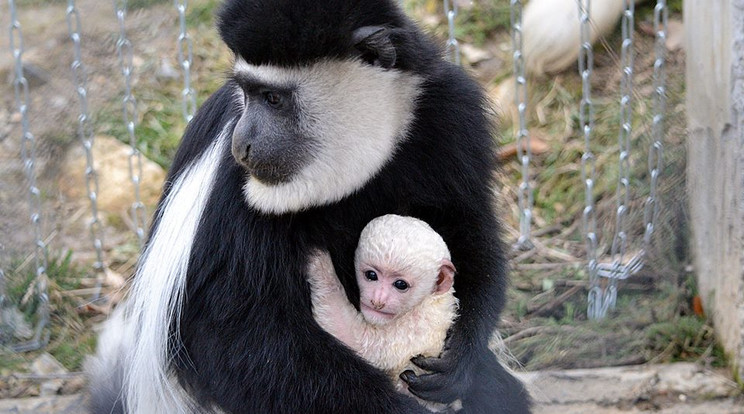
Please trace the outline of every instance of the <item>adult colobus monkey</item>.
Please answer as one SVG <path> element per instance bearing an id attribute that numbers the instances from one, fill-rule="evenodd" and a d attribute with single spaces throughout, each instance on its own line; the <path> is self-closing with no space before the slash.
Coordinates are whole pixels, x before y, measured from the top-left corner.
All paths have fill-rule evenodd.
<path id="1" fill-rule="evenodd" d="M 232 77 L 204 105 L 189 125 L 174 161 L 128 301 L 115 313 L 101 337 L 97 358 L 90 365 L 93 412 L 171 413 L 214 412 L 249 413 L 426 413 L 412 398 L 397 392 L 384 373 L 372 367 L 318 326 L 313 317 L 305 269 L 310 251 L 328 250 L 352 303 L 359 303 L 354 271 L 354 252 L 361 230 L 372 218 L 390 213 L 417 217 L 429 223 L 451 247 L 452 261 L 459 270 L 455 286 L 461 305 L 460 317 L 452 329 L 441 358 L 414 360 L 432 374 L 403 376 L 412 393 L 424 399 L 446 403 L 460 398 L 467 413 L 527 412 L 529 401 L 522 386 L 500 365 L 487 345 L 504 303 L 506 264 L 492 201 L 492 180 L 495 155 L 482 91 L 460 69 L 441 60 L 439 51 L 399 9 L 396 0 L 226 0 L 219 12 L 219 32 L 236 57 Z"/>

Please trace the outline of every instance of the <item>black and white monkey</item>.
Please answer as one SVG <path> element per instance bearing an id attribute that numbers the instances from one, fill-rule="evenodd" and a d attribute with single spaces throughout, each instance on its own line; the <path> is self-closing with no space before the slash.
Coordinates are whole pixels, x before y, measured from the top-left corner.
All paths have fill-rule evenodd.
<path id="1" fill-rule="evenodd" d="M 92 411 L 96 413 L 427 413 L 414 399 L 397 392 L 388 378 L 322 329 L 314 320 L 305 268 L 312 250 L 327 250 L 351 303 L 359 304 L 353 258 L 361 230 L 372 218 L 391 213 L 421 218 L 443 237 L 459 270 L 455 284 L 461 315 L 450 330 L 442 356 L 412 360 L 430 374 L 402 373 L 411 393 L 425 400 L 447 403 L 460 399 L 465 413 L 527 412 L 530 400 L 521 384 L 502 367 L 487 345 L 504 304 L 507 265 L 494 209 L 492 183 L 495 156 L 485 101 L 481 89 L 457 67 L 441 60 L 441 52 L 399 9 L 396 0 L 226 0 L 218 14 L 220 35 L 235 56 L 233 73 L 223 87 L 207 100 L 189 125 L 173 163 L 127 302 L 113 314 L 100 338 L 97 355 L 89 365 Z"/>
<path id="2" fill-rule="evenodd" d="M 310 285 L 314 318 L 320 326 L 374 366 L 386 372 L 400 392 L 407 392 L 406 384 L 398 376 L 407 369 L 421 374 L 425 373 L 410 361 L 415 356 L 438 357 L 442 352 L 447 332 L 456 318 L 458 305 L 453 288 L 455 269 L 446 243 L 427 223 L 414 218 L 390 214 L 374 219 L 363 228 L 355 254 L 355 272 L 360 294 L 359 311 L 352 305 L 335 273 L 330 255 L 322 250 L 311 254 L 307 274 Z M 459 402 L 445 405 L 421 401 L 431 411 L 438 412 L 458 408 Z"/>

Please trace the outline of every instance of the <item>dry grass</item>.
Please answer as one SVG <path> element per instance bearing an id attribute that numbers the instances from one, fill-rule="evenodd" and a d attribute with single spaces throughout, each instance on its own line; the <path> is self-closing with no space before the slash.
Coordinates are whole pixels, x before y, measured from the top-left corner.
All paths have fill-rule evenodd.
<path id="1" fill-rule="evenodd" d="M 584 203 L 584 189 L 580 177 L 580 160 L 584 144 L 577 131 L 580 79 L 573 70 L 548 79 L 532 79 L 529 88 L 529 124 L 532 136 L 545 144 L 548 150 L 534 157 L 532 168 L 535 192 L 534 231 L 544 234 L 536 239 L 540 247 L 529 253 L 515 252 L 508 307 L 505 313 L 502 334 L 519 363 L 528 369 L 604 366 L 652 361 L 700 360 L 713 365 L 726 363 L 712 338 L 709 322 L 694 313 L 689 303 L 695 295 L 694 276 L 684 271 L 687 263 L 686 238 L 683 52 L 676 51 L 669 54 L 668 106 L 665 163 L 660 190 L 663 206 L 647 266 L 642 273 L 622 284 L 616 310 L 604 321 L 587 321 L 583 242 L 580 218 Z M 593 148 L 598 155 L 596 196 L 601 237 L 600 252 L 606 255 L 613 231 L 617 174 L 617 144 L 620 71 L 618 65 L 619 38 L 617 32 L 598 44 L 593 82 L 596 115 Z M 105 316 L 88 308 L 89 297 L 80 290 L 91 286 L 89 265 L 75 263 L 74 256 L 58 255 L 50 267 L 51 339 L 47 349 L 71 371 L 79 371 L 84 355 L 92 351 L 96 339 L 91 327 Z M 171 160 L 184 126 L 179 99 L 181 84 L 179 80 L 166 80 L 151 76 L 140 76 L 136 88 L 140 113 L 137 134 L 142 150 L 166 168 Z M 648 193 L 647 151 L 650 140 L 653 39 L 640 33 L 636 38 L 635 114 L 633 120 L 632 197 L 629 225 L 631 240 L 630 251 L 638 251 L 643 227 L 643 202 Z M 460 38 L 494 52 L 503 63 L 501 71 L 484 80 L 486 89 L 494 90 L 509 78 L 508 1 L 482 1 L 461 13 Z M 200 103 L 219 86 L 230 59 L 210 23 L 211 9 L 217 1 L 210 0 L 192 4 L 188 24 L 194 36 L 194 69 Z M 501 195 L 505 220 L 511 229 L 508 238 L 516 239 L 517 218 L 515 190 L 521 179 L 519 166 L 514 158 L 503 159 Z M 112 93 L 95 109 L 99 132 L 124 137 L 120 119 L 120 96 Z M 439 35 L 446 33 L 438 0 L 410 0 L 408 10 L 429 24 L 432 32 Z M 135 242 L 120 244 L 107 253 L 109 267 L 126 276 L 131 272 L 136 254 Z M 2 393 L 2 377 L 25 369 L 37 353 L 18 354 L 0 351 L 0 397 Z M 164 53 L 173 54 L 174 42 L 159 41 L 142 50 L 140 70 L 154 72 Z M 8 276 L 19 284 L 10 287 L 12 300 L 22 297 L 30 282 L 28 266 L 19 267 L 20 257 Z M 148 13 L 170 13 L 172 5 L 149 2 L 132 17 L 147 23 Z M 512 118 L 507 110 L 501 124 L 500 143 L 507 144 L 514 142 Z M 33 302 L 22 309 L 32 320 Z M 28 0 L 27 7 L 40 7 L 34 0 Z M 135 45 L 145 45 L 144 39 L 135 38 Z M 114 68 L 109 55 L 108 62 L 104 67 Z"/>

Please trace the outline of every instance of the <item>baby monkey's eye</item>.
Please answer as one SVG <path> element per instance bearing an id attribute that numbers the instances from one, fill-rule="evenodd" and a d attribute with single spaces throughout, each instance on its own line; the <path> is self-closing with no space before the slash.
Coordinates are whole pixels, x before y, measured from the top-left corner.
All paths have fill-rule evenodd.
<path id="1" fill-rule="evenodd" d="M 400 278 L 393 283 L 393 286 L 397 289 L 401 291 L 404 291 L 408 289 L 409 287 L 408 283 Z"/>
<path id="2" fill-rule="evenodd" d="M 377 281 L 378 279 L 377 273 L 371 270 L 369 270 L 364 273 L 366 279 L 370 281 Z"/>

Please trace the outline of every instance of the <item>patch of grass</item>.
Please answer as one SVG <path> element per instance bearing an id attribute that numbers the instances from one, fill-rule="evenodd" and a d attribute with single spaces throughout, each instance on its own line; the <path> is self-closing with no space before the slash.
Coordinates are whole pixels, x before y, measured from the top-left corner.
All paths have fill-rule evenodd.
<path id="1" fill-rule="evenodd" d="M 493 37 L 499 32 L 508 29 L 510 22 L 510 6 L 508 0 L 473 0 L 468 7 L 459 7 L 457 16 L 455 20 L 455 35 L 459 41 L 480 46 Z M 443 1 L 439 0 L 409 0 L 404 2 L 406 10 L 414 16 L 433 16 L 439 23 L 430 28 L 437 37 L 445 40 L 448 36 L 448 21 L 444 11 Z"/>
<path id="2" fill-rule="evenodd" d="M 509 30 L 510 22 L 510 6 L 508 1 L 500 0 L 495 1 L 491 0 L 481 0 L 473 2 L 472 6 L 468 8 L 460 8 L 458 14 L 456 29 L 456 37 L 464 41 L 481 47 L 487 40 L 496 34 L 499 30 Z"/>
<path id="3" fill-rule="evenodd" d="M 91 298 L 84 295 L 78 295 L 71 292 L 82 287 L 82 281 L 91 276 L 88 270 L 73 260 L 72 251 L 61 254 L 51 254 L 48 262 L 46 274 L 48 279 L 49 321 L 46 330 L 49 334 L 49 343 L 44 350 L 52 355 L 70 371 L 80 371 L 85 355 L 94 352 L 96 339 L 87 314 L 82 311 L 82 305 Z M 38 295 L 33 292 L 24 303 L 23 299 L 30 290 L 35 288 L 35 272 L 28 267 L 9 272 L 7 276 L 8 284 L 8 301 L 10 306 L 16 306 L 23 314 L 29 326 L 35 327 L 38 322 L 37 312 L 39 305 Z M 27 363 L 35 359 L 40 351 L 17 354 L 0 347 L 0 370 L 15 371 L 24 370 Z M 18 269 L 19 262 L 11 269 Z M 12 345 L 16 340 L 12 340 L 8 345 Z"/>
<path id="4" fill-rule="evenodd" d="M 181 68 L 177 66 L 173 68 L 180 74 L 178 79 L 163 79 L 155 77 L 143 77 L 134 92 L 138 102 L 138 121 L 135 133 L 138 147 L 146 157 L 167 169 L 170 165 L 187 124 L 183 115 L 182 98 L 183 82 Z M 213 14 L 215 7 L 220 3 L 216 0 L 211 0 L 190 4 L 187 10 L 187 26 L 193 42 L 193 61 L 191 69 L 192 79 L 191 86 L 197 94 L 197 108 L 215 91 L 222 85 L 231 61 L 231 55 L 220 39 L 213 25 Z M 124 90 L 106 104 L 98 114 L 98 118 L 101 132 L 128 141 L 127 129 L 122 121 L 121 97 Z M 161 55 L 152 55 L 144 66 L 153 68 L 160 64 Z"/>
<path id="5" fill-rule="evenodd" d="M 152 6 L 165 3 L 172 3 L 172 0 L 129 0 L 127 3 L 129 10 L 139 9 L 152 7 Z M 66 4 L 68 0 L 16 0 L 16 4 L 20 6 L 40 6 L 58 4 Z M 111 6 L 110 3 L 106 5 Z"/>
<path id="6" fill-rule="evenodd" d="M 213 21 L 214 12 L 220 3 L 218 0 L 205 0 L 205 1 L 190 3 L 187 12 L 187 25 L 194 27 L 206 24 L 211 25 Z"/>
<path id="7" fill-rule="evenodd" d="M 726 366 L 725 354 L 720 346 L 715 340 L 714 331 L 707 321 L 696 316 L 681 316 L 668 321 L 659 322 L 649 326 L 646 331 L 646 349 L 651 361 L 660 362 L 696 361 L 702 359 L 708 359 L 713 366 Z"/>

